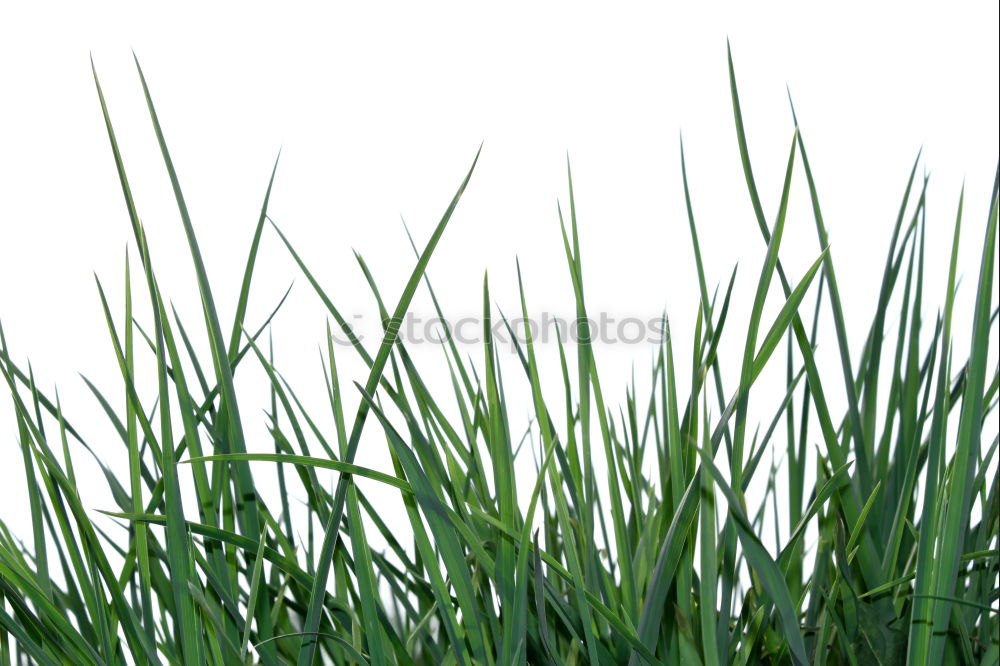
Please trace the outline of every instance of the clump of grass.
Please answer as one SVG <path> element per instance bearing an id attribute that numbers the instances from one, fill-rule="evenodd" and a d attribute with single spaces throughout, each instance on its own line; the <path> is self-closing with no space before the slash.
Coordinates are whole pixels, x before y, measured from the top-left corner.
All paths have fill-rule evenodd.
<path id="1" fill-rule="evenodd" d="M 379 347 L 365 348 L 283 234 L 277 233 L 369 371 L 359 382 L 341 378 L 329 328 L 324 366 L 335 432 L 322 432 L 275 369 L 260 338 L 271 319 L 251 327 L 245 319 L 255 261 L 267 218 L 268 187 L 248 257 L 234 321 L 223 329 L 197 240 L 145 80 L 140 77 L 194 262 L 211 358 L 197 357 L 185 326 L 165 303 L 101 90 L 97 87 L 140 261 L 126 268 L 124 312 L 114 312 L 101 285 L 97 285 L 125 390 L 121 407 L 90 386 L 119 435 L 130 466 L 125 478 L 102 466 L 116 506 L 103 517 L 82 502 L 72 460 L 86 450 L 96 455 L 54 397 L 42 392 L 0 338 L 0 371 L 10 389 L 30 501 L 32 547 L 0 529 L 0 664 L 439 664 L 997 664 L 1000 500 L 992 470 L 999 443 L 983 441 L 983 424 L 997 408 L 993 291 L 997 234 L 997 185 L 992 193 L 971 325 L 954 326 L 953 317 L 962 201 L 958 201 L 945 302 L 935 321 L 924 321 L 925 191 L 913 165 L 895 224 L 874 316 L 860 358 L 851 358 L 835 267 L 803 136 L 795 127 L 779 209 L 769 219 L 757 193 L 730 59 L 733 111 L 747 187 L 766 253 L 746 330 L 726 324 L 734 278 L 721 296 L 709 292 L 685 173 L 685 195 L 701 305 L 692 339 L 690 392 L 676 375 L 674 341 L 666 335 L 650 373 L 653 389 L 645 398 L 630 390 L 619 411 L 604 395 L 590 335 L 572 181 L 562 247 L 581 325 L 575 349 L 559 346 L 562 377 L 541 376 L 530 331 L 516 350 L 525 376 L 502 378 L 491 330 L 489 287 L 484 283 L 484 342 L 479 363 L 463 357 L 454 344 L 446 347 L 452 387 L 425 384 L 397 331 L 472 173 L 471 168 L 418 257 L 398 303 L 387 303 L 368 278 L 387 324 Z M 787 274 L 780 253 L 793 174 L 802 172 L 810 194 L 820 250 L 804 275 Z M 232 377 L 246 364 L 259 364 L 269 377 L 272 454 L 249 453 Z M 389 527 L 353 479 L 368 478 L 397 490 L 411 529 L 405 537 Z M 534 412 L 530 446 L 519 446 L 502 387 L 516 380 L 530 387 Z M 770 478 L 764 504 L 748 507 L 745 496 L 765 454 L 778 446 L 787 458 L 787 479 Z M 382 432 L 393 462 L 391 471 L 364 468 L 354 463 L 363 429 Z M 738 383 L 723 386 L 719 344 L 723 334 L 746 339 Z M 787 379 L 785 396 L 761 396 L 752 390 L 765 365 L 784 362 Z M 158 387 L 156 404 L 141 403 L 134 381 L 141 355 L 152 356 Z M 761 543 L 766 510 L 783 513 L 792 529 L 773 550 Z M 840 350 L 841 368 L 820 369 L 812 352 L 820 337 Z M 751 398 L 776 410 L 763 435 L 747 419 Z M 280 505 L 268 505 L 256 490 L 263 475 L 279 475 Z M 954 358 L 952 330 L 971 330 L 968 358 Z M 773 282 L 785 299 L 773 321 L 762 317 Z M 153 317 L 141 324 L 133 318 L 133 298 L 149 298 Z M 516 456 L 535 455 L 535 477 L 514 474 Z M 293 483 L 307 496 L 304 519 L 288 506 Z M 182 477 L 192 479 L 196 512 L 182 503 Z M 846 413 L 831 413 L 828 395 L 847 394 Z M 317 468 L 339 473 L 332 491 L 318 481 Z M 356 414 L 345 413 L 344 392 L 362 396 Z M 832 312 L 833 331 L 818 330 L 821 310 Z M 815 295 L 815 310 L 799 312 L 806 293 Z M 527 318 L 527 293 L 521 284 L 521 310 Z M 388 547 L 371 548 L 376 531 Z M 565 399 L 546 402 L 556 388 Z"/>

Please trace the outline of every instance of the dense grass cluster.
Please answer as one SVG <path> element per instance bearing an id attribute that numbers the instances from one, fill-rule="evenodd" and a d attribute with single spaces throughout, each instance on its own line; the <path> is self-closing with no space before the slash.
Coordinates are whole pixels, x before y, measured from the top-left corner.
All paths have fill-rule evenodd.
<path id="1" fill-rule="evenodd" d="M 834 263 L 803 136 L 794 130 L 779 208 L 769 221 L 757 194 L 730 60 L 734 117 L 747 188 L 766 251 L 747 328 L 726 323 L 736 273 L 721 292 L 708 289 L 690 196 L 686 202 L 701 304 L 691 349 L 680 350 L 667 335 L 659 350 L 648 396 L 629 391 L 620 407 L 604 394 L 590 337 L 572 183 L 560 251 L 573 282 L 580 340 L 560 349 L 562 377 L 541 377 L 530 332 L 516 350 L 524 376 L 501 376 L 488 287 L 484 285 L 484 342 L 477 362 L 447 346 L 451 386 L 425 384 L 396 329 L 422 282 L 434 294 L 424 272 L 472 174 L 471 169 L 422 251 L 398 302 L 387 304 L 361 261 L 386 325 L 380 346 L 337 350 L 328 328 L 324 370 L 335 429 L 326 433 L 274 368 L 264 338 L 270 319 L 251 327 L 245 320 L 255 259 L 267 218 L 268 187 L 246 265 L 234 322 L 223 329 L 192 225 L 146 84 L 142 84 L 196 269 L 211 358 L 198 358 L 187 329 L 163 298 L 103 96 L 99 94 L 140 262 L 127 270 L 122 312 L 98 286 L 123 383 L 124 399 L 94 395 L 121 438 L 92 449 L 53 394 L 46 396 L 0 335 L 0 371 L 9 387 L 30 499 L 30 547 L 0 523 L 0 664 L 435 664 L 705 664 L 997 664 L 1000 501 L 993 470 L 999 441 L 983 439 L 984 422 L 996 416 L 998 382 L 993 294 L 997 237 L 997 186 L 985 228 L 972 322 L 952 322 L 962 206 L 958 201 L 945 302 L 934 321 L 924 320 L 925 187 L 913 166 L 895 223 L 874 314 L 860 358 L 851 358 Z M 820 249 L 805 275 L 788 275 L 779 258 L 793 173 L 805 173 Z M 274 453 L 249 453 L 232 378 L 246 364 L 260 364 L 271 381 L 270 432 Z M 117 508 L 102 515 L 81 500 L 73 459 L 83 453 L 128 456 L 127 478 L 101 464 Z M 354 480 L 368 478 L 397 490 L 410 530 L 391 529 Z M 509 418 L 504 387 L 518 380 L 530 387 L 535 414 L 526 440 Z M 394 468 L 380 471 L 353 464 L 364 428 L 383 433 Z M 746 341 L 737 385 L 723 386 L 718 350 L 723 334 Z M 786 394 L 760 397 L 752 389 L 766 364 L 786 364 Z M 351 328 L 280 230 L 279 236 L 344 334 Z M 140 362 L 155 370 L 159 388 L 155 403 L 142 403 L 133 381 Z M 338 376 L 337 353 L 356 353 L 370 370 L 360 383 Z M 761 543 L 766 511 L 792 526 L 774 548 Z M 820 337 L 840 350 L 841 368 L 820 370 L 813 353 Z M 268 505 L 256 490 L 263 475 L 279 479 L 280 504 Z M 762 319 L 771 284 L 779 284 L 784 300 L 774 321 Z M 750 399 L 774 407 L 773 419 L 757 426 L 748 419 Z M 954 358 L 952 330 L 971 331 L 968 358 Z M 747 488 L 768 474 L 764 503 L 747 506 Z M 142 323 L 133 317 L 133 298 L 149 298 L 152 317 Z M 185 511 L 180 489 L 192 478 L 198 512 Z M 535 477 L 514 474 L 516 456 L 534 459 Z M 760 461 L 778 446 L 786 464 L 780 473 Z M 675 356 L 690 353 L 692 376 L 677 377 Z M 344 414 L 345 391 L 361 392 L 358 412 Z M 831 413 L 827 397 L 847 394 L 846 413 Z M 318 480 L 317 468 L 338 472 L 333 489 Z M 832 312 L 833 330 L 818 330 L 822 309 Z M 289 507 L 293 493 L 308 498 L 303 513 Z M 377 531 L 387 548 L 370 547 Z"/>

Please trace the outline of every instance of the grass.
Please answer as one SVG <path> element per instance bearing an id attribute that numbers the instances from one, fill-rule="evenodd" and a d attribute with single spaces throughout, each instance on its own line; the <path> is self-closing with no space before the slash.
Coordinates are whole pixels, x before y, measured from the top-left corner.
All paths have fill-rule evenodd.
<path id="1" fill-rule="evenodd" d="M 953 322 L 963 199 L 957 205 L 945 301 L 934 320 L 925 320 L 926 180 L 911 170 L 894 227 L 873 318 L 859 356 L 852 359 L 834 262 L 803 135 L 794 127 L 779 208 L 768 218 L 757 194 L 731 58 L 730 79 L 737 140 L 751 204 L 766 251 L 746 329 L 727 322 L 736 273 L 722 294 L 709 291 L 685 167 L 682 172 L 701 305 L 688 353 L 665 335 L 649 375 L 653 389 L 645 398 L 631 388 L 619 407 L 604 396 L 590 329 L 571 175 L 568 210 L 558 215 L 580 329 L 574 348 L 559 347 L 562 377 L 542 376 L 530 330 L 516 350 L 524 376 L 504 377 L 490 329 L 496 319 L 487 281 L 483 289 L 484 339 L 479 362 L 464 357 L 453 341 L 445 349 L 452 386 L 425 383 L 397 330 L 422 284 L 438 303 L 425 271 L 474 171 L 473 164 L 422 250 L 397 303 L 386 303 L 359 256 L 385 324 L 380 346 L 366 349 L 268 213 L 269 184 L 252 241 L 233 323 L 223 328 L 198 242 L 145 79 L 140 77 L 195 269 L 211 358 L 196 355 L 187 327 L 165 302 L 99 83 L 97 89 L 137 251 L 138 265 L 125 265 L 124 311 L 115 311 L 99 280 L 97 286 L 122 380 L 123 399 L 112 401 L 88 383 L 128 458 L 128 476 L 116 476 L 84 438 L 55 396 L 43 393 L 0 335 L 0 371 L 9 388 L 28 491 L 32 535 L 14 535 L 0 522 L 0 664 L 436 664 L 979 664 L 996 664 L 1000 655 L 1000 498 L 995 477 L 998 440 L 984 440 L 984 423 L 996 417 L 998 386 L 995 303 L 998 185 L 994 185 L 978 269 L 972 322 Z M 324 433 L 277 371 L 263 337 L 271 318 L 252 326 L 245 320 L 258 248 L 270 224 L 353 347 L 338 349 L 328 326 L 323 366 L 334 430 Z M 233 375 L 247 364 L 258 364 L 270 379 L 269 431 L 274 453 L 248 453 Z M 780 260 L 789 193 L 804 173 L 819 245 L 806 273 L 790 276 Z M 100 512 L 82 500 L 73 457 L 90 454 L 99 463 L 116 506 Z M 410 531 L 392 530 L 354 479 L 365 478 L 398 491 Z M 526 444 L 510 419 L 504 386 L 520 381 L 530 389 L 534 414 Z M 382 434 L 393 469 L 373 470 L 354 463 L 363 432 Z M 723 386 L 722 335 L 745 340 L 737 383 Z M 766 366 L 785 365 L 785 395 L 762 395 L 753 387 Z M 338 374 L 337 354 L 357 354 L 369 370 L 352 383 Z M 157 377 L 156 401 L 142 403 L 135 382 L 140 365 Z M 761 542 L 768 511 L 791 527 L 772 548 Z M 813 353 L 820 340 L 839 349 L 840 368 L 821 368 Z M 279 483 L 279 503 L 269 505 L 257 492 L 264 476 Z M 774 410 L 762 433 L 750 419 L 750 401 Z M 746 492 L 754 481 L 767 483 L 763 504 L 749 507 Z M 971 331 L 967 358 L 957 357 L 953 331 Z M 691 353 L 692 377 L 678 378 L 675 357 Z M 133 317 L 133 299 L 149 299 L 151 320 Z M 784 475 L 760 462 L 774 451 L 785 458 Z M 529 455 L 535 475 L 515 474 L 515 462 Z M 828 399 L 846 394 L 845 413 L 832 413 Z M 317 470 L 337 472 L 333 489 L 321 483 Z M 361 396 L 356 413 L 346 412 L 346 393 Z M 832 314 L 833 330 L 819 330 L 823 311 Z M 522 314 L 530 312 L 518 271 Z M 303 511 L 292 510 L 293 497 L 306 497 Z"/>

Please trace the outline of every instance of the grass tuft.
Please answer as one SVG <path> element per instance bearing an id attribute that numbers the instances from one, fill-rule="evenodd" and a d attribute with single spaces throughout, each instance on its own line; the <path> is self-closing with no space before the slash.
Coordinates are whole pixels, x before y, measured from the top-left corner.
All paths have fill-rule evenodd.
<path id="1" fill-rule="evenodd" d="M 985 226 L 971 322 L 954 321 L 964 191 L 957 204 L 945 300 L 935 321 L 925 322 L 926 188 L 914 162 L 899 207 L 870 326 L 860 356 L 852 359 L 835 265 L 803 134 L 794 120 L 779 206 L 769 218 L 757 193 L 731 53 L 729 71 L 736 140 L 751 206 L 766 252 L 763 264 L 740 277 L 757 287 L 746 327 L 728 321 L 735 269 L 722 296 L 709 293 L 683 149 L 681 159 L 686 211 L 697 270 L 698 318 L 686 353 L 663 316 L 665 334 L 648 375 L 652 389 L 644 400 L 632 385 L 619 407 L 604 394 L 589 325 L 577 210 L 568 163 L 568 215 L 558 212 L 578 327 L 574 351 L 559 343 L 561 376 L 543 376 L 530 328 L 514 345 L 522 376 L 503 376 L 493 323 L 512 329 L 483 282 L 483 341 L 480 363 L 464 356 L 452 340 L 443 348 L 451 386 L 425 383 L 398 329 L 422 283 L 444 318 L 426 270 L 475 170 L 479 152 L 424 247 L 396 304 L 385 303 L 363 258 L 356 256 L 384 318 L 384 335 L 375 350 L 366 349 L 268 212 L 276 160 L 250 245 L 233 322 L 225 328 L 146 79 L 138 72 L 195 271 L 204 321 L 186 326 L 164 299 L 96 71 L 93 75 L 135 244 L 126 262 L 122 313 L 98 279 L 97 288 L 122 381 L 117 398 L 86 382 L 119 436 L 128 474 L 115 476 L 54 396 L 39 390 L 30 366 L 18 365 L 0 329 L 0 372 L 7 384 L 30 501 L 31 546 L 0 524 L 0 665 L 248 664 L 495 665 L 520 664 L 996 664 L 1000 655 L 1000 499 L 994 475 L 999 441 L 983 439 L 998 404 L 996 262 L 999 169 Z M 262 337 L 279 308 L 252 329 L 246 318 L 257 255 L 269 223 L 352 346 L 336 350 L 329 325 L 321 364 L 335 430 L 325 434 L 280 374 Z M 246 364 L 259 364 L 269 381 L 268 433 L 273 453 L 248 453 L 234 376 Z M 781 262 L 789 196 L 803 175 L 819 243 L 803 275 L 790 275 Z M 82 453 L 95 457 L 116 507 L 90 507 L 83 501 L 72 458 Z M 397 490 L 409 530 L 392 529 L 355 479 Z M 392 470 L 375 470 L 355 463 L 363 433 L 379 435 L 390 453 Z M 530 391 L 532 418 L 526 430 L 511 421 L 505 389 L 516 381 Z M 761 394 L 756 381 L 772 365 L 783 366 L 786 382 L 782 396 Z M 335 352 L 357 354 L 369 371 L 356 382 L 340 376 Z M 723 334 L 743 342 L 739 365 L 725 366 L 718 352 Z M 839 367 L 821 368 L 813 351 L 825 339 L 839 351 Z M 134 382 L 138 374 L 157 377 L 155 401 L 142 401 Z M 762 434 L 750 420 L 750 401 L 775 411 Z M 256 490 L 277 477 L 279 503 L 269 505 Z M 747 505 L 747 491 L 752 483 L 767 486 L 762 507 Z M 766 544 L 764 522 L 780 520 L 791 528 Z M 691 353 L 691 381 L 677 376 L 677 354 Z M 135 298 L 149 298 L 151 322 L 134 318 Z M 209 339 L 209 356 L 196 355 L 189 330 Z M 529 294 L 517 268 L 521 314 L 527 320 Z M 356 391 L 361 402 L 350 419 L 343 390 Z M 514 473 L 517 461 L 533 457 L 535 476 Z M 335 487 L 320 484 L 317 469 L 336 472 Z M 843 414 L 831 411 L 831 395 L 847 397 Z M 832 331 L 819 325 L 824 312 L 832 317 Z"/>

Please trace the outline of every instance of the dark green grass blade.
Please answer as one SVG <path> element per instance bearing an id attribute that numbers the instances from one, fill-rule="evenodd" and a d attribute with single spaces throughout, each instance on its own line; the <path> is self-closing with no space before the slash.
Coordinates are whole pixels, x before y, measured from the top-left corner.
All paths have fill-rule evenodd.
<path id="1" fill-rule="evenodd" d="M 233 372 L 224 339 L 207 273 L 195 232 L 151 97 L 143 72 L 136 58 L 136 64 L 150 116 L 172 187 L 191 254 L 196 274 L 212 354 L 221 389 L 222 405 L 219 413 L 225 415 L 229 449 L 237 453 L 245 452 L 244 434 L 233 379 Z M 256 493 L 248 465 L 236 462 L 234 472 L 237 516 L 244 533 L 257 538 L 260 532 Z M 256 606 L 258 626 L 261 640 L 270 639 L 270 600 L 263 596 Z M 259 653 L 265 664 L 276 664 L 276 650 L 269 644 Z"/>
<path id="2" fill-rule="evenodd" d="M 472 649 L 477 658 L 487 663 L 483 634 L 476 609 L 475 593 L 461 545 L 455 533 L 455 525 L 446 518 L 447 511 L 434 491 L 430 482 L 413 453 L 394 429 L 370 396 L 362 393 L 365 399 L 385 430 L 398 460 L 414 488 L 414 493 L 435 538 L 435 543 L 454 587 L 459 606 L 462 611 Z M 364 388 L 357 385 L 360 392 Z"/>
<path id="3" fill-rule="evenodd" d="M 787 164 L 778 215 L 769 239 L 767 251 L 760 275 L 748 325 L 741 377 L 741 385 L 750 384 L 755 364 L 754 359 L 759 326 L 768 290 L 778 262 L 778 256 L 784 229 L 796 148 L 796 138 L 794 136 Z M 738 488 L 742 486 L 744 459 L 743 453 L 749 395 L 747 391 L 739 397 L 737 408 L 731 465 L 734 485 Z M 776 340 L 774 335 L 769 335 L 767 339 L 772 351 L 783 332 L 783 328 Z"/>
<path id="4" fill-rule="evenodd" d="M 835 468 L 846 464 L 848 452 L 841 443 L 829 409 L 821 375 L 816 363 L 807 334 L 799 316 L 796 312 L 790 324 L 806 369 L 807 380 L 829 461 Z M 731 54 L 729 59 L 730 86 L 740 152 L 748 188 L 760 231 L 765 242 L 770 243 L 771 237 L 761 205 L 750 163 Z M 879 554 L 871 535 L 866 533 L 862 536 L 859 554 L 859 562 L 865 581 L 876 586 L 881 582 L 881 563 Z M 852 525 L 857 522 L 861 503 L 857 484 L 853 484 L 840 493 L 840 503 L 846 518 Z M 851 429 L 859 445 L 854 448 L 860 467 L 866 448 L 860 444 L 861 420 L 856 405 L 848 405 Z M 779 259 L 775 267 L 782 288 L 787 296 L 792 292 Z M 860 476 L 864 478 L 869 475 L 864 471 Z"/>
<path id="5" fill-rule="evenodd" d="M 709 471 L 715 483 L 727 497 L 730 515 L 734 517 L 737 530 L 744 552 L 752 567 L 760 578 L 765 589 L 776 607 L 781 619 L 782 630 L 795 663 L 804 666 L 809 663 L 804 644 L 794 603 L 790 596 L 782 573 L 763 545 L 758 539 L 752 526 L 740 507 L 741 501 L 737 494 L 725 481 L 721 473 L 704 450 L 699 449 L 703 467 Z"/>
<path id="6" fill-rule="evenodd" d="M 280 151 L 274 163 L 261 208 L 258 221 L 251 244 L 245 269 L 229 344 L 229 355 L 232 363 L 239 348 L 239 340 L 243 330 L 246 311 L 248 305 L 250 288 L 260 242 L 265 222 L 267 218 L 267 212 L 278 164 L 280 157 Z"/>
<path id="7" fill-rule="evenodd" d="M 965 384 L 957 441 L 947 493 L 948 501 L 942 517 L 941 546 L 935 569 L 935 581 L 933 599 L 933 630 L 928 655 L 932 663 L 939 660 L 944 650 L 945 634 L 951 612 L 951 604 L 945 599 L 953 597 L 961 552 L 953 545 L 964 544 L 968 528 L 973 488 L 972 483 L 981 445 L 983 396 L 989 351 L 993 286 L 995 278 L 995 264 L 1000 184 L 1000 169 L 998 169 L 993 191 L 989 219 L 984 240 L 978 285 L 968 368 Z"/>
<path id="8" fill-rule="evenodd" d="M 332 470 L 342 473 L 371 479 L 409 493 L 413 492 L 410 485 L 405 481 L 394 476 L 361 466 L 330 459 L 287 454 L 248 453 L 246 454 L 222 454 L 196 457 L 180 462 L 187 463 L 196 463 L 218 461 L 224 461 L 269 462 L 300 465 Z"/>
<path id="9" fill-rule="evenodd" d="M 425 271 L 433 252 L 470 180 L 481 151 L 480 147 L 465 178 L 442 217 L 411 274 L 393 314 L 379 350 L 371 367 L 368 379 L 364 388 L 366 393 L 370 394 L 375 391 L 381 379 L 383 370 L 396 340 L 399 327 Z M 315 583 L 309 608 L 303 627 L 306 634 L 318 631 L 322 596 L 322 591 L 325 587 L 333 550 L 337 542 L 341 519 L 345 508 L 347 485 L 343 476 L 338 484 L 330 519 L 325 527 L 324 542 L 321 548 Z M 344 461 L 351 462 L 355 456 L 369 408 L 367 400 L 361 402 L 352 427 Z M 312 666 L 315 654 L 316 640 L 307 636 L 303 639 L 298 658 L 298 666 Z M 473 631 L 472 636 L 479 632 Z"/>

